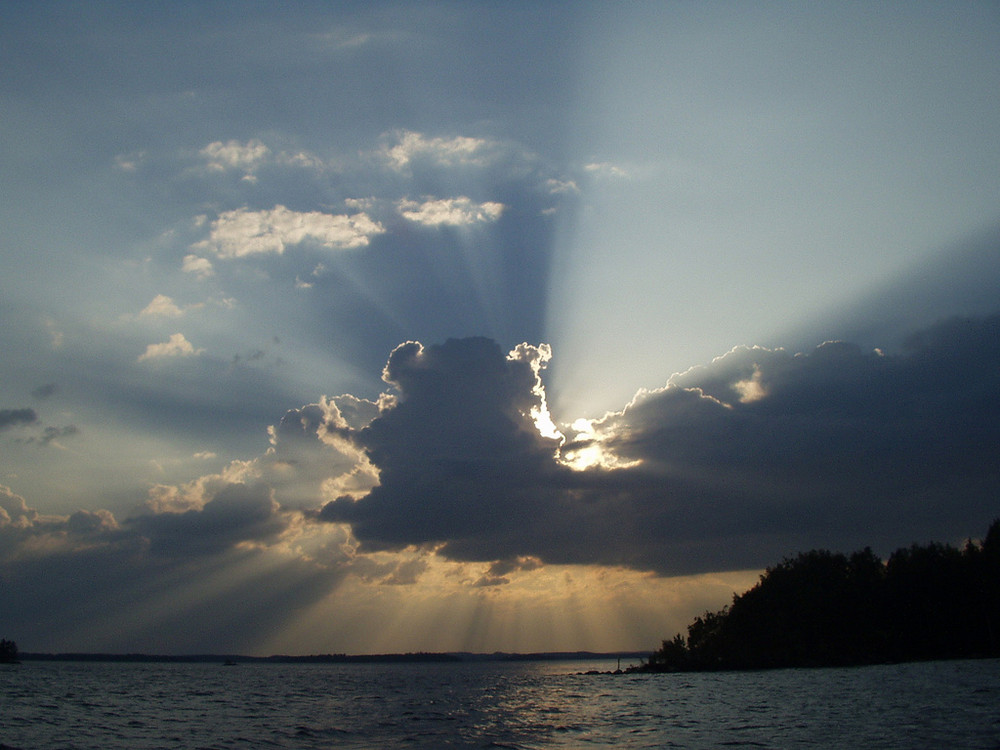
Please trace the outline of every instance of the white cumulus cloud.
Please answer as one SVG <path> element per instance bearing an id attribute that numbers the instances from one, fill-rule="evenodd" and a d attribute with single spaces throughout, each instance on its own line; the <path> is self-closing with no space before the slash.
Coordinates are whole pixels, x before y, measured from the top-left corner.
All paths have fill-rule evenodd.
<path id="1" fill-rule="evenodd" d="M 465 136 L 428 138 L 421 134 L 409 131 L 395 133 L 397 143 L 384 146 L 380 153 L 392 167 L 398 170 L 404 169 L 416 158 L 421 157 L 426 158 L 442 166 L 456 166 L 460 165 L 483 166 L 489 163 L 495 155 L 496 145 L 491 141 L 485 139 Z"/>
<path id="2" fill-rule="evenodd" d="M 184 257 L 182 265 L 182 271 L 186 273 L 191 273 L 196 274 L 197 278 L 202 279 L 212 276 L 214 273 L 214 268 L 209 260 L 190 253 Z"/>
<path id="3" fill-rule="evenodd" d="M 195 349 L 182 333 L 176 333 L 171 335 L 168 341 L 161 343 L 148 345 L 144 353 L 138 357 L 138 361 L 167 357 L 175 357 L 192 356 L 201 353 L 203 349 Z"/>
<path id="4" fill-rule="evenodd" d="M 230 140 L 224 143 L 220 141 L 210 143 L 199 152 L 206 160 L 210 169 L 221 171 L 229 169 L 240 169 L 250 172 L 269 156 L 271 150 L 259 140 L 253 139 L 244 144 L 234 140 Z"/>
<path id="5" fill-rule="evenodd" d="M 199 151 L 199 155 L 204 159 L 209 170 L 218 172 L 235 171 L 244 171 L 244 180 L 256 181 L 255 170 L 265 166 L 278 166 L 319 170 L 323 169 L 327 166 L 321 158 L 307 151 L 274 151 L 258 139 L 251 139 L 245 143 L 235 140 L 212 142 Z"/>
<path id="6" fill-rule="evenodd" d="M 329 249 L 351 249 L 367 246 L 371 237 L 385 232 L 384 227 L 363 212 L 350 215 L 338 215 L 319 212 L 297 212 L 277 204 L 272 210 L 253 211 L 243 208 L 223 212 L 212 222 L 209 237 L 191 247 L 210 251 L 223 258 L 232 258 L 271 253 L 280 254 L 289 246 L 309 241 Z"/>
<path id="7" fill-rule="evenodd" d="M 400 214 L 407 220 L 429 226 L 439 226 L 443 225 L 462 226 L 497 221 L 504 209 L 504 204 L 496 202 L 475 203 L 466 196 L 454 198 L 428 200 L 421 203 L 415 201 L 405 200 L 399 202 L 398 207 Z"/>
<path id="8" fill-rule="evenodd" d="M 140 312 L 140 316 L 154 316 L 177 317 L 181 316 L 183 312 L 170 297 L 162 294 L 157 294 L 149 304 Z"/>

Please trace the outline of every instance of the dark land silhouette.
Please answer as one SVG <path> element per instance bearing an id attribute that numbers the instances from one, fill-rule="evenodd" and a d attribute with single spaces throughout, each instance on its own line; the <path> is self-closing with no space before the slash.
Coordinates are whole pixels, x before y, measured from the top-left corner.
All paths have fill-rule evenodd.
<path id="1" fill-rule="evenodd" d="M 22 652 L 19 659 L 26 661 L 127 662 L 143 663 L 147 662 L 170 663 L 220 663 L 225 664 L 258 663 L 292 664 L 296 663 L 339 664 L 458 662 L 549 661 L 598 660 L 644 659 L 649 657 L 649 650 L 622 652 L 591 652 L 587 651 L 514 653 L 508 652 L 479 653 L 465 652 L 420 652 L 373 654 L 328 654 L 251 656 L 235 654 L 172 654 L 68 652 L 51 653 L 35 652 Z"/>
<path id="2" fill-rule="evenodd" d="M 868 548 L 848 555 L 819 550 L 802 553 L 766 570 L 757 584 L 718 612 L 707 612 L 689 624 L 687 638 L 679 633 L 651 655 L 646 663 L 630 671 L 680 671 L 864 665 L 875 663 L 1000 656 L 1000 519 L 993 521 L 982 543 L 967 542 L 963 549 L 936 543 L 899 549 L 884 562 Z"/>

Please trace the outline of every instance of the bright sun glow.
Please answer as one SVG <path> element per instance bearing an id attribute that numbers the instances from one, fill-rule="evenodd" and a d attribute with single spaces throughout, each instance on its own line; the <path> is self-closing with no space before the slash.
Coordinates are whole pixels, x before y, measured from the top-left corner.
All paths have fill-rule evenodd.
<path id="1" fill-rule="evenodd" d="M 620 469 L 638 466 L 642 461 L 624 459 L 616 455 L 603 444 L 608 436 L 597 428 L 601 421 L 578 418 L 569 427 L 570 434 L 575 434 L 574 438 L 563 446 L 560 456 L 561 462 L 575 470 L 584 470 L 593 468 L 606 469 Z"/>

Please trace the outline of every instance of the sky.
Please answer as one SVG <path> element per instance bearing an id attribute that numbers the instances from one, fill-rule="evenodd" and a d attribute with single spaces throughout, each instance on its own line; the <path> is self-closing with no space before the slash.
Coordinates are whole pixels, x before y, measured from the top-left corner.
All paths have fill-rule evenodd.
<path id="1" fill-rule="evenodd" d="M 0 5 L 0 604 L 0 634 L 30 651 L 272 654 L 650 649 L 753 584 L 765 567 L 806 549 L 891 551 L 918 542 L 964 543 L 1000 515 L 1000 8 L 994 3 L 686 3 L 368 2 L 7 2 Z"/>

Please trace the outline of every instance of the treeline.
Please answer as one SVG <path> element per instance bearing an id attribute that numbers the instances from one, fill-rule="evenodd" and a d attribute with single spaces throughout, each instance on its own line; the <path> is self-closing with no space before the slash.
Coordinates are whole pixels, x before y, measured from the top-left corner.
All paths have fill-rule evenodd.
<path id="1" fill-rule="evenodd" d="M 1000 656 L 1000 519 L 993 522 L 981 544 L 969 541 L 962 550 L 938 543 L 899 549 L 884 562 L 869 549 L 847 555 L 818 550 L 802 553 L 766 570 L 754 588 L 734 597 L 732 604 L 715 613 L 707 612 L 689 625 L 687 638 L 678 633 L 672 641 L 666 641 L 638 671 L 678 671 L 851 665 L 950 658 Z"/>

